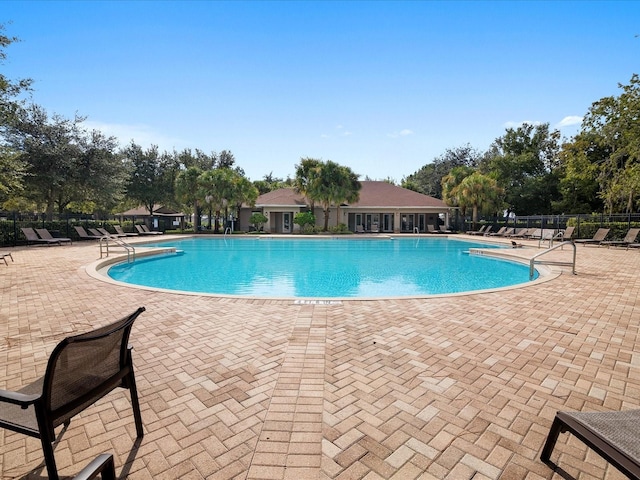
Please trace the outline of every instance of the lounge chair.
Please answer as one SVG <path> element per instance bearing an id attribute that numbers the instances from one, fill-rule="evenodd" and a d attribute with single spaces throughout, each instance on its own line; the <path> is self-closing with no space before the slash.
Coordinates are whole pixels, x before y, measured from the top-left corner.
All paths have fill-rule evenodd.
<path id="1" fill-rule="evenodd" d="M 139 234 L 132 232 L 124 232 L 123 228 L 122 227 L 118 225 L 114 225 L 114 229 L 115 229 L 117 234 L 123 236 L 138 236 Z"/>
<path id="2" fill-rule="evenodd" d="M 144 235 L 153 235 L 162 234 L 162 232 L 160 232 L 150 231 L 146 225 L 143 225 L 135 224 L 135 228 L 137 229 L 139 234 Z"/>
<path id="3" fill-rule="evenodd" d="M 508 237 L 513 238 L 528 238 L 533 231 L 534 230 L 536 230 L 532 228 L 521 228 L 516 232 L 510 235 L 508 235 Z"/>
<path id="4" fill-rule="evenodd" d="M 428 224 L 427 227 L 427 233 L 432 234 L 439 234 L 444 233 L 439 230 L 436 230 L 434 226 L 435 225 Z"/>
<path id="5" fill-rule="evenodd" d="M 10 257 L 13 263 L 14 260 L 11 253 L 9 252 L 0 252 L 0 259 L 2 259 L 4 261 L 5 265 L 8 265 L 8 263 L 6 259 L 6 257 Z"/>
<path id="6" fill-rule="evenodd" d="M 65 338 L 54 349 L 49 358 L 44 377 L 16 392 L 0 390 L 0 427 L 40 439 L 42 446 L 49 480 L 59 480 L 54 455 L 55 428 L 63 424 L 68 426 L 72 418 L 118 387 L 129 389 L 138 439 L 144 435 L 134 373 L 131 352 L 132 347 L 128 345 L 131 329 L 135 320 L 145 309 L 141 306 L 133 313 L 115 322 L 86 333 Z"/>
<path id="7" fill-rule="evenodd" d="M 74 226 L 74 228 L 78 234 L 81 240 L 100 240 L 101 236 L 91 235 L 81 226 Z"/>
<path id="8" fill-rule="evenodd" d="M 97 232 L 98 231 L 105 236 L 114 238 L 123 237 L 127 235 L 125 234 L 111 233 L 107 230 L 104 228 L 96 228 Z"/>
<path id="9" fill-rule="evenodd" d="M 601 246 L 605 246 L 609 247 L 614 246 L 620 246 L 627 247 L 631 244 L 635 243 L 637 238 L 640 233 L 640 228 L 630 228 L 627 233 L 623 240 L 602 241 L 599 245 Z"/>
<path id="10" fill-rule="evenodd" d="M 376 223 L 375 223 L 371 225 L 371 233 L 379 233 L 379 225 Z"/>
<path id="11" fill-rule="evenodd" d="M 489 233 L 488 236 L 496 236 L 505 237 L 509 235 L 514 232 L 514 228 L 510 227 L 501 227 L 501 229 L 497 232 Z"/>
<path id="12" fill-rule="evenodd" d="M 453 233 L 453 231 L 448 229 L 445 225 L 439 225 L 439 229 L 441 233 L 450 234 L 448 233 Z"/>
<path id="13" fill-rule="evenodd" d="M 491 225 L 485 225 L 484 227 L 480 227 L 480 230 L 470 231 L 472 232 L 466 232 L 470 235 L 485 235 L 491 231 Z"/>
<path id="14" fill-rule="evenodd" d="M 72 243 L 72 239 L 71 238 L 63 237 L 53 237 L 47 229 L 43 228 L 36 228 L 35 230 L 40 237 L 45 240 L 55 240 L 61 243 L 67 243 L 71 244 Z"/>
<path id="15" fill-rule="evenodd" d="M 53 245 L 61 245 L 61 242 L 57 239 L 44 239 L 39 236 L 33 228 L 27 227 L 22 227 L 21 230 L 25 236 L 27 240 L 27 245 L 34 244 L 46 244 L 50 246 Z"/>
<path id="16" fill-rule="evenodd" d="M 603 412 L 557 412 L 540 456 L 541 460 L 555 471 L 558 467 L 549 459 L 561 432 L 570 432 L 607 461 L 612 464 L 629 478 L 634 479 L 640 478 L 640 451 L 638 443 L 640 436 L 640 410 L 631 410 L 627 411 Z"/>
<path id="17" fill-rule="evenodd" d="M 476 231 L 468 231 L 465 233 L 472 235 L 479 235 L 484 234 L 484 232 L 487 227 L 485 224 L 484 226 L 480 227 L 480 229 Z"/>
<path id="18" fill-rule="evenodd" d="M 611 229 L 605 228 L 599 228 L 591 239 L 578 239 L 574 240 L 574 243 L 578 243 L 586 245 L 590 244 L 594 244 L 599 245 L 603 241 L 604 241 L 610 230 Z"/>
<path id="19" fill-rule="evenodd" d="M 561 241 L 567 241 L 571 240 L 571 238 L 574 232 L 575 228 L 574 226 L 570 226 L 565 229 L 566 230 L 561 231 Z"/>

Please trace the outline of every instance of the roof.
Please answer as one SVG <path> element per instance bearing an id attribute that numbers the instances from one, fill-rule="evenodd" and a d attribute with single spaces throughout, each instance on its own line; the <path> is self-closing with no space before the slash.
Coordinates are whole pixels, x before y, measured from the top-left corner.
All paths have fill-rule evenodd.
<path id="1" fill-rule="evenodd" d="M 256 207 L 281 206 L 289 206 L 300 207 L 307 206 L 307 202 L 306 199 L 292 188 L 281 188 L 259 196 L 256 201 Z"/>
<path id="2" fill-rule="evenodd" d="M 382 181 L 362 181 L 359 200 L 347 206 L 354 208 L 370 208 L 374 207 L 387 208 L 399 208 L 414 207 L 447 209 L 451 207 L 439 199 L 410 190 Z M 297 207 L 306 206 L 307 202 L 304 197 L 291 188 L 282 188 L 259 196 L 256 202 L 255 207 L 281 206 L 292 206 Z"/>
<path id="3" fill-rule="evenodd" d="M 184 213 L 176 211 L 168 207 L 161 205 L 154 205 L 153 216 L 184 216 Z M 138 217 L 149 216 L 149 212 L 147 208 L 143 206 L 139 206 L 118 214 L 124 216 L 133 216 Z"/>
<path id="4" fill-rule="evenodd" d="M 442 200 L 382 181 L 361 181 L 362 187 L 358 201 L 354 203 L 349 204 L 350 207 L 388 207 L 422 207 L 449 208 L 449 206 Z"/>

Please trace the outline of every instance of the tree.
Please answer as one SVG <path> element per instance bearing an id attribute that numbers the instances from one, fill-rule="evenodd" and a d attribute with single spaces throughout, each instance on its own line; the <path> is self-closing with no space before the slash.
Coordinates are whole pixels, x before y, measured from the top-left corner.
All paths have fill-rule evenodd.
<path id="1" fill-rule="evenodd" d="M 610 212 L 616 209 L 623 209 L 629 212 L 636 208 L 637 197 L 640 190 L 637 179 L 637 165 L 640 161 L 640 124 L 638 120 L 640 113 L 640 76 L 634 73 L 628 85 L 618 84 L 623 92 L 617 97 L 605 97 L 593 103 L 584 119 L 581 134 L 588 134 L 594 148 L 597 148 L 602 156 L 599 170 L 600 194 Z"/>
<path id="2" fill-rule="evenodd" d="M 258 232 L 262 230 L 263 226 L 268 220 L 268 219 L 264 214 L 257 212 L 252 214 L 249 218 L 249 223 L 253 225 L 256 230 Z"/>
<path id="3" fill-rule="evenodd" d="M 202 173 L 201 169 L 195 166 L 191 166 L 181 172 L 177 175 L 175 189 L 177 198 L 185 207 L 190 208 L 194 216 L 193 229 L 196 233 L 200 225 L 199 204 L 199 186 L 198 179 Z"/>
<path id="4" fill-rule="evenodd" d="M 294 186 L 295 190 L 306 198 L 312 212 L 314 209 L 314 201 L 307 193 L 315 188 L 314 183 L 318 180 L 319 170 L 323 163 L 321 160 L 305 157 L 307 158 L 301 158 L 300 163 L 295 166 L 296 171 L 295 172 Z"/>
<path id="5" fill-rule="evenodd" d="M 599 195 L 599 178 L 600 166 L 608 154 L 606 148 L 602 148 L 595 139 L 593 134 L 586 132 L 581 132 L 563 145 L 559 155 L 561 166 L 559 189 L 562 199 L 556 203 L 554 210 L 563 213 L 581 213 L 602 211 L 604 204 Z"/>
<path id="6" fill-rule="evenodd" d="M 464 178 L 458 186 L 458 196 L 460 203 L 472 208 L 472 218 L 474 229 L 478 221 L 478 215 L 480 211 L 488 212 L 492 210 L 495 211 L 499 206 L 500 198 L 502 191 L 495 179 L 477 172 L 475 172 Z"/>
<path id="7" fill-rule="evenodd" d="M 32 79 L 25 79 L 14 81 L 0 73 L 0 134 L 8 124 L 12 124 L 12 118 L 20 107 L 21 102 L 17 101 L 16 97 L 25 91 L 29 91 L 32 83 Z M 5 29 L 5 25 L 0 23 L 0 65 L 4 64 L 7 57 L 6 50 L 11 44 L 19 41 L 18 37 L 11 37 L 4 34 Z"/>
<path id="8" fill-rule="evenodd" d="M 459 207 L 461 215 L 465 218 L 468 205 L 465 202 L 466 199 L 462 197 L 460 188 L 459 187 L 463 180 L 474 172 L 473 168 L 466 166 L 458 166 L 451 169 L 450 173 L 441 179 L 442 188 L 442 199 L 449 205 Z"/>
<path id="9" fill-rule="evenodd" d="M 293 223 L 299 225 L 302 232 L 305 233 L 311 230 L 315 224 L 316 220 L 315 215 L 311 212 L 299 212 L 294 215 Z"/>
<path id="10" fill-rule="evenodd" d="M 7 146 L 0 146 L 0 205 L 13 210 L 10 200 L 20 195 L 23 190 L 23 179 L 26 173 L 26 164 L 20 159 L 20 155 L 12 151 Z"/>
<path id="11" fill-rule="evenodd" d="M 317 202 L 322 205 L 324 216 L 324 231 L 328 230 L 329 213 L 331 205 L 337 205 L 339 215 L 339 205 L 343 202 L 352 202 L 357 201 L 361 187 L 358 176 L 347 167 L 342 166 L 330 160 L 324 163 L 313 160 L 308 165 L 316 165 L 308 171 L 308 181 L 305 187 L 306 190 L 305 195 L 312 203 Z"/>
<path id="12" fill-rule="evenodd" d="M 534 214 L 552 214 L 552 206 L 560 197 L 558 188 L 559 182 L 559 144 L 560 134 L 558 130 L 550 131 L 548 123 L 539 125 L 524 124 L 516 129 L 509 128 L 503 136 L 495 140 L 480 164 L 480 172 L 493 175 L 505 193 L 505 200 L 508 209 L 521 215 Z"/>
<path id="13" fill-rule="evenodd" d="M 205 171 L 198 179 L 199 189 L 198 195 L 200 200 L 208 205 L 211 211 L 215 213 L 216 221 L 214 227 L 214 232 L 219 233 L 219 224 L 220 212 L 227 207 L 229 200 L 232 198 L 234 186 L 234 177 L 238 174 L 228 168 L 215 168 L 217 169 Z M 211 213 L 209 216 L 211 222 Z"/>
<path id="14" fill-rule="evenodd" d="M 50 119 L 45 109 L 37 105 L 33 104 L 25 108 L 18 108 L 6 131 L 9 147 L 20 154 L 19 159 L 26 165 L 25 183 L 28 197 L 38 204 L 46 206 L 47 219 L 51 219 L 57 203 L 60 211 L 73 199 L 73 191 L 78 185 L 77 181 L 81 164 L 82 150 L 79 144 L 80 132 L 79 125 L 85 118 L 76 116 L 72 121 L 54 114 Z"/>
<path id="15" fill-rule="evenodd" d="M 402 187 L 406 188 L 437 198 L 443 199 L 442 184 L 442 179 L 449 174 L 452 169 L 458 167 L 466 167 L 475 168 L 479 163 L 482 157 L 480 153 L 468 144 L 467 145 L 451 149 L 447 149 L 444 154 L 434 159 L 430 164 L 424 165 L 421 169 L 402 180 Z"/>
<path id="16" fill-rule="evenodd" d="M 145 151 L 132 141 L 122 152 L 131 174 L 127 187 L 127 196 L 138 202 L 146 208 L 150 216 L 153 216 L 155 206 L 173 198 L 173 178 L 167 172 L 173 165 L 166 156 L 161 156 L 158 152 L 158 147 L 153 145 Z"/>
<path id="17" fill-rule="evenodd" d="M 27 166 L 17 153 L 3 145 L 0 149 L 0 202 L 6 202 L 12 197 L 19 194 L 23 191 L 23 182 Z M 22 92 L 29 90 L 32 81 L 28 79 L 13 81 L 0 73 L 0 137 L 5 136 L 8 125 L 12 124 L 15 114 L 21 104 L 14 99 Z M 7 55 L 5 49 L 13 43 L 20 40 L 16 37 L 9 37 L 4 34 L 5 26 L 0 23 L 0 65 L 4 64 Z"/>

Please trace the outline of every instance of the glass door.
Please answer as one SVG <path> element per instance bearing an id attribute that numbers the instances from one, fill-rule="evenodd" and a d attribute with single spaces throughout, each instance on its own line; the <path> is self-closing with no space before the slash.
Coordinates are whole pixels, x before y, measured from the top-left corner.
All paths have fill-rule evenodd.
<path id="1" fill-rule="evenodd" d="M 283 233 L 291 233 L 291 224 L 292 214 L 289 212 L 284 212 L 283 215 L 283 223 L 282 225 Z"/>

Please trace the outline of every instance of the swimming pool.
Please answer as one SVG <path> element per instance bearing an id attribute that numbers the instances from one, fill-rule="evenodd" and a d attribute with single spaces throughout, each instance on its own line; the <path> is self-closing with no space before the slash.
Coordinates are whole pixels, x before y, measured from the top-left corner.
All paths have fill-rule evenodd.
<path id="1" fill-rule="evenodd" d="M 194 237 L 174 241 L 150 244 L 144 246 L 174 246 L 182 253 L 141 258 L 132 263 L 119 263 L 108 269 L 108 276 L 115 280 L 142 286 L 182 291 L 273 298 L 370 298 L 411 297 L 427 295 L 455 293 L 504 287 L 529 282 L 529 268 L 523 264 L 468 254 L 470 248 L 496 248 L 496 245 L 443 238 L 402 238 L 366 239 L 342 238 L 320 239 L 285 239 L 266 237 L 236 238 L 210 238 Z"/>

